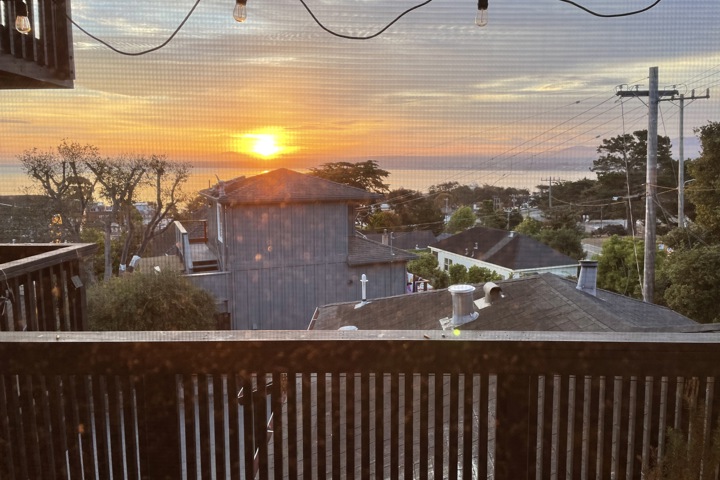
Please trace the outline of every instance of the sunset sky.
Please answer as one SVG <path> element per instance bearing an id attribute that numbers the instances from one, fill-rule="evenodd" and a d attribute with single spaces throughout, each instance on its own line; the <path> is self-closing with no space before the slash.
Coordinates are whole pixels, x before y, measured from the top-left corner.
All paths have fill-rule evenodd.
<path id="1" fill-rule="evenodd" d="M 317 26 L 298 0 L 247 0 L 248 21 L 240 25 L 232 17 L 234 0 L 201 0 L 194 14 L 169 45 L 145 56 L 119 56 L 74 28 L 76 78 L 74 90 L 0 90 L 0 163 L 16 163 L 16 156 L 28 148 L 51 149 L 64 139 L 97 145 L 103 154 L 154 153 L 207 166 L 249 166 L 301 168 L 332 161 L 378 160 L 385 168 L 452 167 L 475 169 L 569 168 L 576 154 L 590 155 L 604 138 L 647 127 L 647 110 L 639 99 L 625 99 L 623 105 L 614 94 L 617 84 L 639 84 L 646 89 L 649 66 L 659 66 L 660 87 L 676 86 L 681 92 L 702 94 L 710 87 L 712 99 L 686 103 L 685 134 L 692 138 L 692 129 L 720 117 L 720 3 L 716 0 L 664 0 L 646 14 L 610 19 L 597 18 L 558 0 L 490 0 L 488 27 L 474 26 L 476 3 L 471 0 L 437 0 L 407 15 L 374 40 L 356 41 L 332 37 Z M 115 2 L 92 0 L 72 0 L 72 17 L 85 29 L 123 50 L 135 52 L 162 44 L 192 8 L 194 0 Z M 306 0 L 325 26 L 347 35 L 371 35 L 416 2 L 409 0 Z M 653 0 L 586 0 L 581 4 L 600 13 L 617 13 L 646 7 Z M 678 107 L 673 102 L 662 102 L 659 133 L 678 139 Z M 698 150 L 689 142 L 688 157 Z"/>

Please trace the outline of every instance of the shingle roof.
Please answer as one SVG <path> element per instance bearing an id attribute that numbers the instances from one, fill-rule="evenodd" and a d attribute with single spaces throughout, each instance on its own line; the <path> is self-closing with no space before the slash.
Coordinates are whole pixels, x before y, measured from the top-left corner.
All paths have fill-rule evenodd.
<path id="1" fill-rule="evenodd" d="M 200 191 L 205 196 L 217 199 L 224 203 L 232 205 L 270 203 L 284 203 L 362 201 L 371 201 L 381 199 L 380 195 L 306 174 L 299 173 L 285 168 L 281 168 L 267 173 L 250 177 L 240 177 L 223 182 L 224 198 L 219 185 Z"/>
<path id="2" fill-rule="evenodd" d="M 429 246 L 453 253 L 463 255 L 514 270 L 518 270 L 573 265 L 578 263 L 575 259 L 560 253 L 548 246 L 527 236 L 514 232 L 484 227 L 474 227 Z"/>
<path id="3" fill-rule="evenodd" d="M 393 246 L 402 249 L 413 249 L 417 248 L 424 249 L 429 245 L 434 243 L 438 240 L 431 230 L 415 230 L 417 231 L 405 232 L 393 232 Z M 377 233 L 373 234 L 366 234 L 366 238 L 381 243 L 383 234 Z"/>
<path id="4" fill-rule="evenodd" d="M 404 262 L 416 259 L 417 255 L 405 251 L 397 248 L 386 245 L 370 240 L 358 237 L 350 237 L 348 247 L 348 264 L 352 266 L 373 264 L 377 263 L 400 262 Z"/>
<path id="5" fill-rule="evenodd" d="M 660 331 L 671 329 L 693 328 L 697 323 L 669 309 L 600 290 L 596 297 L 576 289 L 573 282 L 552 274 L 547 273 L 522 278 L 496 282 L 502 289 L 505 297 L 488 307 L 478 310 L 478 319 L 458 327 L 462 330 L 536 331 Z M 439 319 L 452 316 L 452 298 L 447 289 L 376 299 L 359 308 L 355 308 L 357 301 L 323 306 L 317 312 L 313 329 L 335 330 L 342 326 L 352 325 L 364 330 L 432 330 L 441 329 Z M 474 298 L 479 299 L 485 294 L 479 284 L 474 293 Z"/>

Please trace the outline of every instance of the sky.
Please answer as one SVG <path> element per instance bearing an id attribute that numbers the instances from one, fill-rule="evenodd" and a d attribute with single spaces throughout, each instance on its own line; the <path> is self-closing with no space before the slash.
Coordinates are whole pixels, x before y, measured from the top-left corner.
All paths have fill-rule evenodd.
<path id="1" fill-rule="evenodd" d="M 474 23 L 477 4 L 470 0 L 436 0 L 407 14 L 377 38 L 361 41 L 337 38 L 321 30 L 298 0 L 248 0 L 246 23 L 233 21 L 233 0 L 201 0 L 188 21 L 167 46 L 144 56 L 124 56 L 113 52 L 74 27 L 75 88 L 70 90 L 0 90 L 0 164 L 17 164 L 17 156 L 27 149 L 53 150 L 63 139 L 96 145 L 104 155 L 163 154 L 210 171 L 221 167 L 301 169 L 329 162 L 376 160 L 387 170 L 424 168 L 498 171 L 536 169 L 559 175 L 570 170 L 586 170 L 602 139 L 647 128 L 647 108 L 640 99 L 621 99 L 614 94 L 618 85 L 647 87 L 649 67 L 658 66 L 660 88 L 677 88 L 681 93 L 703 95 L 708 87 L 712 98 L 685 103 L 686 157 L 698 154 L 693 129 L 720 118 L 720 3 L 716 0 L 664 0 L 646 13 L 618 18 L 598 18 L 560 0 L 490 0 L 488 26 L 479 29 Z M 194 5 L 195 0 L 113 2 L 93 0 L 73 0 L 72 17 L 83 28 L 120 49 L 134 53 L 164 43 Z M 416 0 L 305 0 L 320 21 L 329 28 L 346 35 L 365 36 L 376 33 Z M 580 4 L 599 13 L 611 14 L 642 9 L 654 0 L 585 0 Z M 678 142 L 678 102 L 661 102 L 658 132 Z"/>

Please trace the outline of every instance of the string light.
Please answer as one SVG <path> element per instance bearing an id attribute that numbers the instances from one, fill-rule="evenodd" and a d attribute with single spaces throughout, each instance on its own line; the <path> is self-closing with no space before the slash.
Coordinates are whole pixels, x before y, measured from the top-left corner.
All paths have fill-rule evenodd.
<path id="1" fill-rule="evenodd" d="M 20 0 L 16 0 L 15 5 L 16 16 L 15 27 L 18 32 L 25 35 L 29 34 L 31 30 L 31 24 L 28 15 L 28 8 L 25 2 Z"/>
<path id="2" fill-rule="evenodd" d="M 236 0 L 236 4 L 233 12 L 233 16 L 236 21 L 240 23 L 245 22 L 247 18 L 247 13 L 246 6 L 247 0 Z"/>
<path id="3" fill-rule="evenodd" d="M 475 22 L 478 27 L 483 27 L 487 25 L 488 21 L 488 0 L 478 0 L 478 10 L 476 16 Z"/>
<path id="4" fill-rule="evenodd" d="M 195 0 L 194 4 L 188 13 L 179 25 L 163 43 L 155 47 L 137 52 L 129 52 L 123 51 L 85 30 L 65 12 L 65 17 L 78 29 L 96 41 L 117 53 L 130 56 L 140 56 L 156 51 L 166 46 L 177 34 L 193 13 L 201 0 Z M 425 0 L 409 8 L 400 14 L 385 26 L 375 33 L 365 36 L 354 36 L 337 33 L 324 26 L 313 13 L 304 0 L 299 0 L 315 22 L 324 30 L 331 35 L 342 38 L 354 40 L 369 40 L 382 34 L 405 15 L 432 2 L 434 0 Z M 607 18 L 636 15 L 647 11 L 659 4 L 661 0 L 656 0 L 648 6 L 639 10 L 615 14 L 599 14 L 571 0 L 558 0 L 564 3 L 577 7 L 590 14 L 595 16 Z M 16 0 L 16 27 L 19 32 L 26 34 L 30 32 L 30 21 L 27 15 L 28 8 L 23 0 Z M 478 9 L 475 22 L 479 27 L 487 26 L 488 20 L 488 0 L 478 0 Z M 247 0 L 237 0 L 233 13 L 234 19 L 239 22 L 245 22 L 247 18 L 246 6 Z M 58 0 L 51 0 L 53 4 L 58 4 Z"/>

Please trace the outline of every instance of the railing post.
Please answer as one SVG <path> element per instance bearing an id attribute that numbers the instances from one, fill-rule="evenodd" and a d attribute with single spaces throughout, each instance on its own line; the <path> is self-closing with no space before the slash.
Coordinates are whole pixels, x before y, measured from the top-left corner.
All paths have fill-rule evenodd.
<path id="1" fill-rule="evenodd" d="M 147 375 L 143 377 L 141 393 L 138 407 L 142 413 L 139 420 L 139 436 L 141 440 L 142 472 L 143 478 L 162 479 L 181 479 L 182 458 L 180 452 L 180 440 L 178 424 L 177 385 L 175 375 L 164 374 L 162 375 Z"/>
<path id="2" fill-rule="evenodd" d="M 495 480 L 513 480 L 530 479 L 534 468 L 534 460 L 531 456 L 531 443 L 534 439 L 534 429 L 531 422 L 531 387 L 533 383 L 529 375 L 498 375 L 497 384 L 496 433 Z"/>

